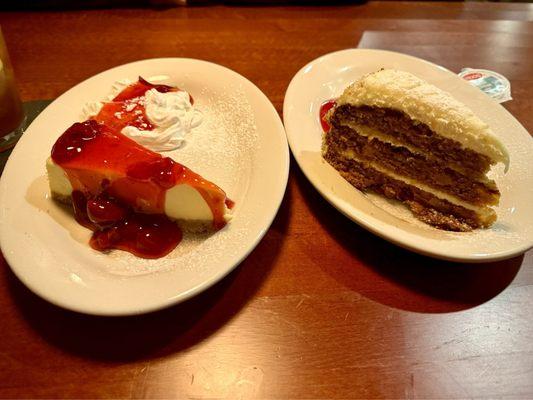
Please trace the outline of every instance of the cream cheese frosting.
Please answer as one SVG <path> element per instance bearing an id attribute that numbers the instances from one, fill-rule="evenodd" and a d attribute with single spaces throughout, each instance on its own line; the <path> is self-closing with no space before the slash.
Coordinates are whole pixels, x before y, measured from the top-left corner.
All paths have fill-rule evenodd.
<path id="1" fill-rule="evenodd" d="M 459 142 L 462 146 L 487 156 L 496 163 L 501 161 L 505 166 L 505 171 L 509 168 L 509 155 L 507 150 L 504 146 L 494 135 L 490 127 L 475 115 L 470 109 L 446 92 L 430 84 L 407 72 L 390 69 L 383 69 L 376 72 L 368 74 L 352 84 L 347 88 L 337 101 L 337 105 L 371 106 L 385 108 L 391 108 L 405 113 L 412 119 L 427 125 L 430 129 L 439 135 Z"/>

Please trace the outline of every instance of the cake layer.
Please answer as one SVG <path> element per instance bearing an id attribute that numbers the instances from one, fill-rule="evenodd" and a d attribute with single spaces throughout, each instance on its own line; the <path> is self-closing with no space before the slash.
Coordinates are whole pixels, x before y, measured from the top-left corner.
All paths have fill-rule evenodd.
<path id="1" fill-rule="evenodd" d="M 394 171 L 385 169 L 380 165 L 376 163 L 368 162 L 362 160 L 353 155 L 346 157 L 342 154 L 333 153 L 330 155 L 342 162 L 350 164 L 352 162 L 358 163 L 368 167 L 394 179 L 416 187 L 424 191 L 432 194 L 436 197 L 443 199 L 451 203 L 481 214 L 492 213 L 492 209 L 488 207 L 475 205 L 460 199 L 448 193 L 432 188 L 424 183 L 411 178 L 399 175 Z M 329 153 L 329 152 L 329 148 L 325 150 Z"/>
<path id="2" fill-rule="evenodd" d="M 482 179 L 491 167 L 491 159 L 472 150 L 463 148 L 459 142 L 437 135 L 427 126 L 412 120 L 409 116 L 401 112 L 387 108 L 345 105 L 339 105 L 330 117 L 331 125 L 337 127 L 344 126 L 363 125 L 379 131 L 385 137 L 390 136 L 393 141 L 404 144 L 423 154 L 429 154 L 458 171 L 476 178 Z"/>
<path id="3" fill-rule="evenodd" d="M 473 229 L 490 226 L 496 219 L 496 214 L 492 209 L 476 207 L 468 208 L 463 205 L 453 203 L 448 199 L 438 197 L 434 191 L 427 191 L 412 182 L 398 179 L 374 168 L 352 159 L 345 159 L 330 151 L 326 148 L 324 155 L 325 160 L 329 163 L 349 182 L 355 187 L 362 190 L 371 190 L 384 196 L 404 202 L 419 219 L 428 224 L 441 229 L 456 231 L 469 231 Z"/>
<path id="4" fill-rule="evenodd" d="M 326 135 L 325 142 L 332 152 L 339 154 L 346 158 L 354 158 L 380 165 L 384 168 L 393 171 L 398 174 L 422 182 L 431 187 L 448 193 L 460 199 L 473 204 L 483 206 L 487 204 L 497 205 L 499 200 L 499 192 L 494 182 L 485 178 L 483 182 L 476 181 L 451 169 L 434 159 L 429 159 L 419 153 L 413 153 L 405 147 L 396 146 L 383 142 L 379 139 L 360 135 L 356 130 L 343 126 L 334 128 Z"/>
<path id="5" fill-rule="evenodd" d="M 416 123 L 420 123 L 439 136 L 460 144 L 462 148 L 469 149 L 474 153 L 480 153 L 495 163 L 500 162 L 504 163 L 507 170 L 509 163 L 509 155 L 502 143 L 495 137 L 489 126 L 478 118 L 470 109 L 447 93 L 407 72 L 388 69 L 384 69 L 368 74 L 348 87 L 336 102 L 338 106 L 349 105 L 355 107 L 367 107 L 381 109 L 385 108 L 395 110 L 405 115 Z"/>

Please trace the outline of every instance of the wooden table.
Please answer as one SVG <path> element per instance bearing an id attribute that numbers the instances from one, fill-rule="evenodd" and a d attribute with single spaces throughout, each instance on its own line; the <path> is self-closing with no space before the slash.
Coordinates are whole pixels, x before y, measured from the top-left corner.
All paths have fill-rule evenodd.
<path id="1" fill-rule="evenodd" d="M 416 398 L 533 397 L 533 252 L 507 261 L 482 265 L 457 265 L 421 257 L 398 248 L 370 234 L 349 221 L 321 198 L 293 162 L 288 187 L 281 209 L 265 238 L 242 264 L 222 282 L 187 303 L 160 312 L 133 318 L 98 318 L 68 312 L 48 304 L 28 291 L 13 275 L 1 257 L 0 284 L 0 397 L 132 397 L 228 398 Z M 365 43 L 423 57 L 455 71 L 467 66 L 494 69 L 511 79 L 514 100 L 504 106 L 533 132 L 533 6 L 526 4 L 373 2 L 358 6 L 304 8 L 298 7 L 235 8 L 221 6 L 159 10 L 133 9 L 0 14 L 0 19 L 24 100 L 54 98 L 78 82 L 102 70 L 137 59 L 167 56 L 191 57 L 213 61 L 233 69 L 257 83 L 281 113 L 284 92 L 293 74 L 307 62 L 327 52 L 356 46 L 366 30 Z"/>

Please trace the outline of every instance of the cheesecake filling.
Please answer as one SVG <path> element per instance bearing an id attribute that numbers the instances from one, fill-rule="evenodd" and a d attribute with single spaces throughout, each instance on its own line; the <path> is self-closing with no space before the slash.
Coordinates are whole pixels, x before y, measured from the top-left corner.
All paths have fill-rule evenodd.
<path id="1" fill-rule="evenodd" d="M 165 198 L 163 211 L 170 219 L 182 221 L 193 221 L 199 223 L 207 222 L 212 224 L 213 218 L 213 212 L 198 190 L 186 184 L 179 184 L 167 190 Z M 55 164 L 51 158 L 48 158 L 46 163 L 47 173 L 49 181 L 50 190 L 58 197 L 68 198 L 72 195 L 73 189 L 71 184 L 65 172 L 59 165 Z M 223 212 L 223 218 L 225 222 L 229 222 L 231 218 L 230 210 L 225 204 Z"/>

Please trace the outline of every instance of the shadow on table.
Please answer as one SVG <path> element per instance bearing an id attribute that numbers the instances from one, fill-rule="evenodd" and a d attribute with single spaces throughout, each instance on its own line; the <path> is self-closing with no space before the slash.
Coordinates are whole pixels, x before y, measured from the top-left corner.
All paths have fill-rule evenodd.
<path id="1" fill-rule="evenodd" d="M 480 264 L 463 264 L 437 260 L 410 252 L 394 245 L 374 235 L 355 224 L 332 207 L 311 185 L 299 168 L 294 168 L 294 175 L 306 202 L 321 224 L 338 244 L 354 258 L 352 263 L 325 266 L 326 272 L 346 287 L 372 300 L 388 306 L 416 312 L 435 313 L 458 311 L 474 307 L 487 301 L 499 294 L 510 284 L 520 268 L 524 257 L 523 255 L 504 261 Z"/>
<path id="2" fill-rule="evenodd" d="M 16 304 L 32 328 L 51 344 L 65 351 L 90 358 L 121 362 L 145 358 L 156 358 L 184 350 L 201 342 L 211 335 L 237 315 L 258 290 L 274 264 L 284 239 L 288 221 L 287 204 L 290 200 L 287 192 L 279 213 L 270 230 L 256 248 L 236 269 L 220 282 L 201 294 L 183 303 L 164 310 L 143 315 L 128 317 L 96 317 L 68 311 L 50 304 L 32 293 L 6 268 L 8 286 Z"/>

